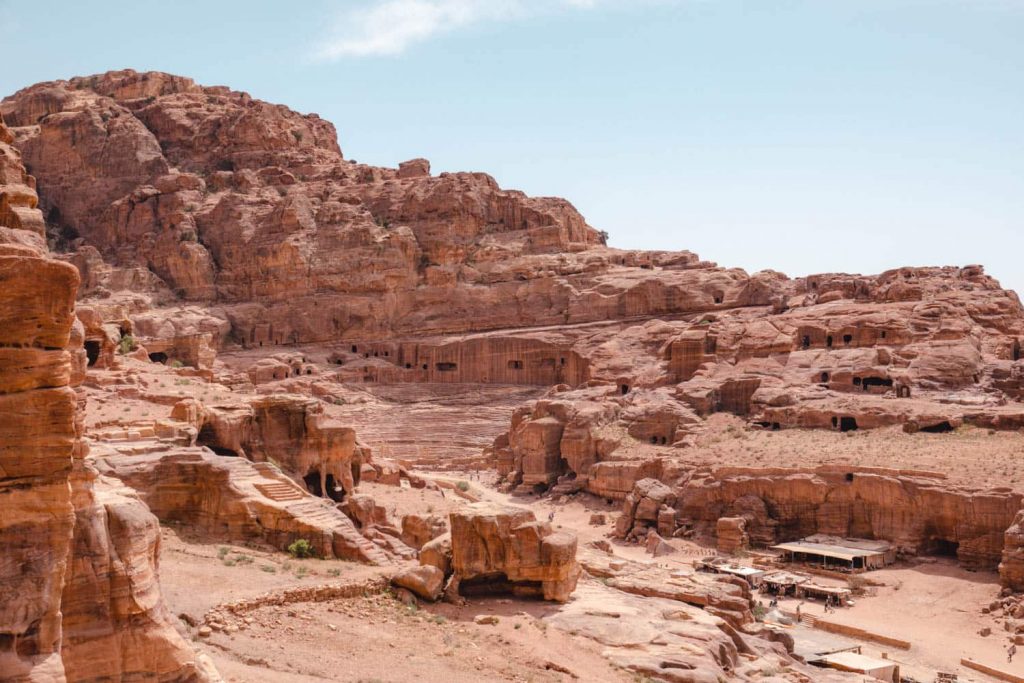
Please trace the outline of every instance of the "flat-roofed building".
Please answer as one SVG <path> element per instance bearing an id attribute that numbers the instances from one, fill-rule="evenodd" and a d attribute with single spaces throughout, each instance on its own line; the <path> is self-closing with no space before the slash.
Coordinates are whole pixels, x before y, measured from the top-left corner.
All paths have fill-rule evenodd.
<path id="1" fill-rule="evenodd" d="M 808 659 L 808 663 L 816 666 L 866 675 L 888 683 L 900 683 L 899 665 L 893 661 L 866 656 L 854 651 L 841 651 L 821 655 L 817 657 Z"/>
<path id="2" fill-rule="evenodd" d="M 895 551 L 888 542 L 863 539 L 849 539 L 820 535 L 814 535 L 798 541 L 776 544 L 773 549 L 781 551 L 791 561 L 819 564 L 827 568 L 835 568 L 853 571 L 881 568 L 895 561 Z"/>

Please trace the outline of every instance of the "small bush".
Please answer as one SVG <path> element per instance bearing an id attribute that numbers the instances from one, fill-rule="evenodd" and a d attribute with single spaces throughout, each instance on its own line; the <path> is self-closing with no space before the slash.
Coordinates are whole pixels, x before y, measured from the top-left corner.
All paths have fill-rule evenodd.
<path id="1" fill-rule="evenodd" d="M 457 487 L 459 491 L 466 492 L 470 490 L 470 485 L 467 481 L 463 480 L 457 483 Z"/>
<path id="2" fill-rule="evenodd" d="M 230 551 L 230 549 L 226 547 L 220 547 L 218 550 L 218 558 L 223 560 Z"/>
<path id="3" fill-rule="evenodd" d="M 133 335 L 127 334 L 120 339 L 118 346 L 120 355 L 125 355 L 135 350 L 135 341 Z"/>
<path id="4" fill-rule="evenodd" d="M 314 550 L 310 543 L 305 539 L 298 539 L 287 547 L 287 552 L 294 557 L 299 559 L 313 557 L 314 555 Z"/>
<path id="5" fill-rule="evenodd" d="M 333 577 L 337 577 L 341 575 L 341 570 L 338 568 L 333 568 L 327 571 L 328 575 L 332 576 Z"/>
<path id="6" fill-rule="evenodd" d="M 184 363 L 181 361 L 176 359 L 171 361 L 170 360 L 169 366 L 172 368 L 179 368 L 184 367 Z"/>
<path id="7" fill-rule="evenodd" d="M 261 565 L 260 568 L 263 572 L 269 573 L 273 574 L 276 573 L 276 568 L 270 565 Z"/>

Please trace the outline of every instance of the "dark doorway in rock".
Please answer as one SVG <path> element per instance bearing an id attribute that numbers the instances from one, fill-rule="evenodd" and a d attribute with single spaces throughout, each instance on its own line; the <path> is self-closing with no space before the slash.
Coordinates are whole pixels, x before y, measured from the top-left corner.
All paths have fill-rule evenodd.
<path id="1" fill-rule="evenodd" d="M 351 352 L 354 353 L 358 353 L 358 350 L 357 345 L 352 345 L 351 348 Z"/>
<path id="2" fill-rule="evenodd" d="M 866 377 L 862 382 L 864 390 L 867 391 L 872 387 L 893 387 L 893 380 L 888 378 Z"/>
<path id="3" fill-rule="evenodd" d="M 823 383 L 827 383 L 830 381 L 830 377 L 829 373 L 825 372 L 822 372 L 820 376 L 820 382 Z"/>
<path id="4" fill-rule="evenodd" d="M 154 352 L 149 354 L 149 358 L 151 362 L 157 363 L 166 364 L 168 360 L 167 354 L 163 352 Z"/>
<path id="5" fill-rule="evenodd" d="M 845 416 L 840 418 L 839 424 L 839 428 L 841 432 L 854 431 L 858 429 L 858 425 L 855 418 Z"/>
<path id="6" fill-rule="evenodd" d="M 948 433 L 954 431 L 954 427 L 947 421 L 943 421 L 936 424 L 923 427 L 919 430 L 926 433 Z"/>
<path id="7" fill-rule="evenodd" d="M 939 538 L 933 538 L 927 540 L 924 545 L 923 554 L 942 557 L 950 557 L 954 558 L 958 557 L 959 543 L 945 539 Z"/>
<path id="8" fill-rule="evenodd" d="M 861 386 L 863 380 L 859 377 L 854 377 L 852 381 L 853 385 L 856 386 Z"/>
<path id="9" fill-rule="evenodd" d="M 332 474 L 326 474 L 326 492 L 322 491 L 320 473 L 318 470 L 314 470 L 302 477 L 310 493 L 315 496 L 320 497 L 326 497 L 336 502 L 342 502 L 344 499 L 344 491 L 338 487 Z"/>
<path id="10" fill-rule="evenodd" d="M 405 363 L 404 367 L 407 369 L 407 370 L 412 368 L 412 364 L 410 363 Z"/>
<path id="11" fill-rule="evenodd" d="M 220 445 L 217 441 L 217 436 L 212 424 L 207 423 L 201 428 L 197 437 L 197 444 L 206 447 L 218 455 L 229 457 L 239 457 L 238 452 Z"/>
<path id="12" fill-rule="evenodd" d="M 897 393 L 899 398 L 910 398 L 911 394 L 911 390 L 909 386 L 903 386 L 898 388 Z"/>
<path id="13" fill-rule="evenodd" d="M 832 348 L 833 344 L 833 337 L 830 335 L 826 337 L 826 345 L 828 348 Z"/>
<path id="14" fill-rule="evenodd" d="M 778 422 L 775 422 L 771 423 L 771 430 L 774 431 L 780 431 L 781 429 L 781 424 Z"/>
<path id="15" fill-rule="evenodd" d="M 623 384 L 621 385 L 620 386 L 620 392 L 623 396 L 624 395 L 628 394 L 630 389 L 628 384 Z"/>
<path id="16" fill-rule="evenodd" d="M 523 361 L 519 360 L 508 360 L 507 365 L 508 369 L 517 369 L 515 370 L 523 369 Z"/>
<path id="17" fill-rule="evenodd" d="M 436 364 L 436 369 L 443 372 L 454 371 L 457 369 L 457 364 L 452 362 L 440 362 Z"/>
<path id="18" fill-rule="evenodd" d="M 657 444 L 658 442 L 658 437 L 656 436 L 652 436 L 651 439 L 651 444 Z"/>
<path id="19" fill-rule="evenodd" d="M 95 340 L 87 340 L 84 344 L 87 356 L 88 366 L 94 366 L 99 358 L 101 347 L 100 341 Z"/>
<path id="20" fill-rule="evenodd" d="M 1011 352 L 1012 360 L 1017 361 L 1021 359 L 1021 345 L 1019 340 L 1014 340 Z"/>
<path id="21" fill-rule="evenodd" d="M 849 345 L 852 341 L 853 337 L 849 334 L 847 334 L 843 336 L 843 341 L 844 345 Z"/>
<path id="22" fill-rule="evenodd" d="M 854 474 L 852 473 L 847 473 L 845 476 L 845 481 L 849 482 L 853 482 L 854 478 Z"/>
<path id="23" fill-rule="evenodd" d="M 809 348 L 811 344 L 811 340 L 809 335 L 804 335 L 802 338 L 802 347 L 803 349 L 807 349 Z"/>
<path id="24" fill-rule="evenodd" d="M 833 428 L 837 428 L 838 426 L 838 417 L 834 416 L 831 419 L 831 423 Z"/>

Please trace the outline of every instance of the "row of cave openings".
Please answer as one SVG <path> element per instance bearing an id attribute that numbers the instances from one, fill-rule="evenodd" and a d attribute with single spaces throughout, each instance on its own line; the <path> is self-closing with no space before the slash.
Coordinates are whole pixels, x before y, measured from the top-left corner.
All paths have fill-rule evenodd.
<path id="1" fill-rule="evenodd" d="M 458 364 L 454 362 L 448 362 L 443 361 L 435 363 L 435 369 L 440 372 L 452 372 L 457 370 Z M 524 361 L 516 359 L 511 359 L 507 361 L 507 369 L 512 370 L 522 370 L 525 366 Z M 556 362 L 554 358 L 545 358 L 540 361 L 540 367 L 545 367 L 552 368 L 556 366 Z M 372 351 L 372 357 L 389 357 L 390 353 L 387 349 L 382 352 L 378 351 Z M 414 368 L 414 364 L 409 362 L 404 362 L 404 369 L 411 370 Z M 558 365 L 565 366 L 567 362 L 565 357 L 560 357 L 558 361 Z M 351 352 L 355 354 L 359 353 L 357 345 L 351 345 Z M 429 363 L 422 363 L 420 369 L 426 371 L 429 367 Z M 363 357 L 368 359 L 371 355 L 370 351 L 363 351 Z M 335 364 L 342 365 L 344 361 L 339 358 L 334 361 Z"/>
<path id="2" fill-rule="evenodd" d="M 86 340 L 84 343 L 84 348 L 86 352 L 88 368 L 96 365 L 101 354 L 102 346 L 100 341 L 96 340 Z M 153 352 L 148 354 L 149 360 L 154 363 L 166 364 L 170 359 L 168 355 L 164 352 Z"/>
<path id="3" fill-rule="evenodd" d="M 812 342 L 810 335 L 803 335 L 801 342 L 801 346 L 804 350 L 811 348 Z M 843 346 L 849 346 L 853 340 L 853 334 L 844 334 L 842 337 Z M 834 339 L 833 335 L 826 335 L 826 348 L 834 348 Z M 879 334 L 881 339 L 886 339 L 888 333 L 884 330 L 881 330 Z"/>

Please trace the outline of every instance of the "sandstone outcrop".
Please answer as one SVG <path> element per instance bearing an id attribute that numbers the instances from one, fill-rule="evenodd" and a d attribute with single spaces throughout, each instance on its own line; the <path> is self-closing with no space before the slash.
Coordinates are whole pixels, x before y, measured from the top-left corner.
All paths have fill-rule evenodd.
<path id="1" fill-rule="evenodd" d="M 198 659 L 170 623 L 157 585 L 155 548 L 159 536 L 155 520 L 137 501 L 95 486 L 82 439 L 83 420 L 74 388 L 85 375 L 84 328 L 74 317 L 74 298 L 80 279 L 75 267 L 51 259 L 46 250 L 43 218 L 36 207 L 35 184 L 21 165 L 19 154 L 10 146 L 12 135 L 0 117 L 0 369 L 0 484 L 4 500 L 0 517 L 0 544 L 5 554 L 0 570 L 0 671 L 4 680 L 45 682 L 111 679 L 158 673 L 169 679 L 196 681 L 220 680 L 213 668 Z"/>
<path id="2" fill-rule="evenodd" d="M 788 469 L 724 468 L 692 477 L 678 492 L 680 520 L 691 525 L 697 537 L 714 538 L 720 517 L 742 517 L 751 543 L 763 546 L 819 533 L 843 537 L 887 539 L 907 553 L 934 553 L 956 556 L 962 566 L 973 569 L 995 570 L 1003 553 L 1004 533 L 1020 510 L 1022 495 L 1008 489 L 981 491 L 960 489 L 932 476 L 855 468 L 822 467 L 811 470 Z"/>
<path id="3" fill-rule="evenodd" d="M 317 557 L 344 559 L 382 565 L 389 561 L 390 555 L 362 535 L 349 518 L 329 501 L 309 495 L 276 467 L 268 463 L 253 463 L 243 458 L 219 456 L 203 448 L 173 447 L 165 448 L 152 443 L 147 452 L 134 454 L 107 447 L 96 450 L 95 459 L 100 471 L 116 477 L 140 493 L 142 499 L 161 521 L 181 526 L 207 538 L 234 542 L 259 541 L 282 550 L 300 538 L 309 542 Z M 139 443 L 129 443 L 133 450 L 138 450 Z"/>
<path id="4" fill-rule="evenodd" d="M 221 455 L 240 456 L 258 462 L 275 462 L 289 476 L 302 483 L 311 493 L 338 501 L 352 494 L 361 476 L 362 465 L 371 462 L 370 450 L 358 441 L 354 430 L 330 419 L 319 400 L 298 395 L 277 394 L 257 397 L 227 405 L 206 406 L 188 399 L 174 408 L 171 416 L 189 424 L 197 431 L 196 443 L 210 448 Z"/>
<path id="5" fill-rule="evenodd" d="M 998 567 L 1001 584 L 1015 591 L 1024 591 L 1024 510 L 1016 512 L 1012 524 L 1005 530 L 1001 561 Z"/>
<path id="6" fill-rule="evenodd" d="M 476 503 L 451 513 L 451 558 L 453 591 L 468 596 L 498 592 L 508 592 L 521 596 L 532 596 L 562 602 L 567 600 L 574 589 L 580 572 L 576 558 L 576 537 L 568 533 L 552 531 L 548 523 L 536 521 L 531 510 L 485 503 Z"/>

